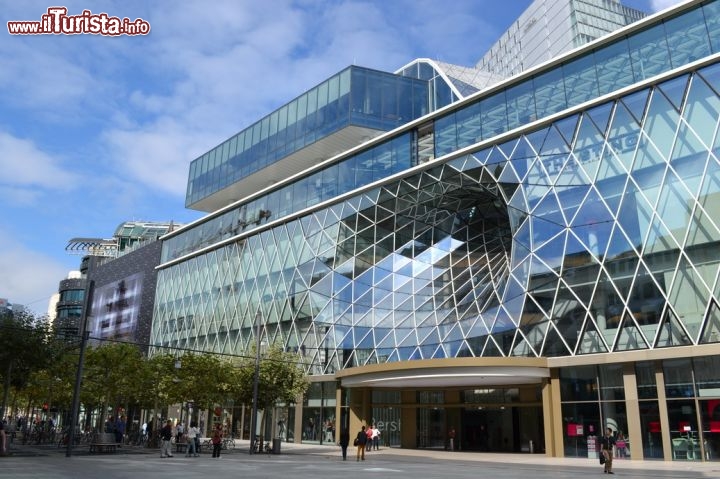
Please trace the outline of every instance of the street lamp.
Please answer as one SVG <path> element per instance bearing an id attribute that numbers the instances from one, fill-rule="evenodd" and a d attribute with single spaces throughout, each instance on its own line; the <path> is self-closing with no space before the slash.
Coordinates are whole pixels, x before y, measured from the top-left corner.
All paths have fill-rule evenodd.
<path id="1" fill-rule="evenodd" d="M 260 361 L 260 349 L 261 315 L 258 311 L 255 318 L 256 326 L 256 353 L 254 374 L 253 393 L 251 420 L 250 443 L 250 454 L 254 454 L 255 451 L 257 423 L 258 401 L 259 371 Z"/>
<path id="2" fill-rule="evenodd" d="M 75 431 L 78 424 L 78 420 L 80 405 L 80 392 L 83 373 L 85 352 L 89 338 L 89 331 L 87 326 L 88 318 L 88 310 L 91 304 L 90 297 L 94 290 L 94 281 L 89 279 L 86 283 L 83 300 L 82 317 L 82 322 L 80 330 L 81 337 L 79 357 L 73 393 L 73 399 L 69 429 L 69 438 L 66 451 L 66 457 L 71 457 L 75 435 Z"/>

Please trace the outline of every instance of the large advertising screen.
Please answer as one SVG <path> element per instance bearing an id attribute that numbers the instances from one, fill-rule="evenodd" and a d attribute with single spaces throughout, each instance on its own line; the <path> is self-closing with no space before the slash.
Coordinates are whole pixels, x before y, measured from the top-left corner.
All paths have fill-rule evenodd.
<path id="1" fill-rule="evenodd" d="M 90 329 L 90 334 L 93 339 L 111 339 L 134 340 L 138 324 L 138 320 L 140 313 L 143 273 L 139 272 L 120 280 L 98 287 L 94 291 L 92 301 L 92 321 Z"/>

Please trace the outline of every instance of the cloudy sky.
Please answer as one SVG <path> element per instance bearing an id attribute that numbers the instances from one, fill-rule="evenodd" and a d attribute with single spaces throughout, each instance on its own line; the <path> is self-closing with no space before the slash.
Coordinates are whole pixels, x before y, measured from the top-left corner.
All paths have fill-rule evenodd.
<path id="1" fill-rule="evenodd" d="M 76 237 L 111 237 L 117 225 L 127 220 L 190 222 L 202 215 L 183 208 L 189 161 L 351 63 L 391 72 L 420 56 L 457 64 L 472 66 L 532 0 L 352 0 L 118 1 L 81 1 L 53 2 L 0 0 L 0 12 L 3 28 L 0 52 L 0 207 L 4 221 L 0 225 L 0 296 L 42 315 L 47 309 L 49 297 L 71 270 L 78 269 L 80 258 L 65 251 L 69 239 Z M 145 19 L 152 27 L 148 36 L 52 35 L 22 36 L 7 33 L 7 21 L 39 20 L 49 7 L 59 4 L 76 16 L 86 9 L 111 16 Z M 651 12 L 671 6 L 680 0 L 624 0 L 625 4 Z"/>

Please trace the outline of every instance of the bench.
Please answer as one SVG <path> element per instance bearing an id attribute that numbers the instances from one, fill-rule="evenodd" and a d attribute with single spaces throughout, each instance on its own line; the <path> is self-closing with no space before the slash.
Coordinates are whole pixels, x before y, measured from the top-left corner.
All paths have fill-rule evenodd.
<path id="1" fill-rule="evenodd" d="M 93 453 L 96 452 L 116 452 L 118 444 L 115 439 L 115 435 L 112 433 L 97 433 L 93 438 L 89 446 L 89 452 Z"/>

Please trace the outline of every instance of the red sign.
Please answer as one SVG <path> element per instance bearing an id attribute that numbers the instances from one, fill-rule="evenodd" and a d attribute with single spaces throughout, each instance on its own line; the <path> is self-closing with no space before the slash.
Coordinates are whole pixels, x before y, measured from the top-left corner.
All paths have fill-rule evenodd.
<path id="1" fill-rule="evenodd" d="M 567 426 L 567 435 L 570 437 L 584 436 L 584 429 L 582 424 L 573 423 L 569 423 Z"/>

